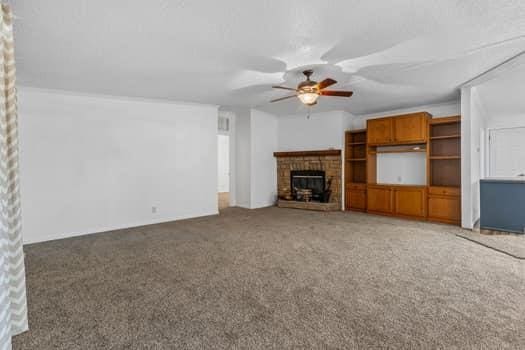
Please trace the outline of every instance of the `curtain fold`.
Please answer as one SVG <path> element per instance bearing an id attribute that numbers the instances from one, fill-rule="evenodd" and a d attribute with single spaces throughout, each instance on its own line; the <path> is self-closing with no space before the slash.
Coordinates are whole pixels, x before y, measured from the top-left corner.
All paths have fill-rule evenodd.
<path id="1" fill-rule="evenodd" d="M 11 337 L 28 329 L 24 257 L 22 243 L 19 183 L 18 148 L 18 131 L 17 106 L 15 84 L 15 67 L 13 37 L 13 17 L 9 5 L 2 4 L 0 16 L 0 145 L 0 349 L 11 349 Z"/>

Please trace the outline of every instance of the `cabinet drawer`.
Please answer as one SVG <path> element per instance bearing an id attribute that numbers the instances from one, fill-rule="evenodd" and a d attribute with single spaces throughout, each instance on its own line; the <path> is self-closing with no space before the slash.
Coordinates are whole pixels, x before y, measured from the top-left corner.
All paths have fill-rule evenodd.
<path id="1" fill-rule="evenodd" d="M 425 188 L 410 188 L 396 188 L 394 192 L 395 215 L 418 217 L 421 218 L 425 218 L 427 215 L 427 197 Z"/>
<path id="2" fill-rule="evenodd" d="M 443 187 L 436 186 L 432 187 L 429 187 L 429 195 L 433 195 L 452 196 L 459 196 L 460 194 L 460 188 L 450 187 Z"/>
<path id="3" fill-rule="evenodd" d="M 450 223 L 459 224 L 461 217 L 461 208 L 460 197 L 456 197 L 442 196 L 431 195 L 428 200 L 429 214 L 429 219 L 437 221 Z"/>

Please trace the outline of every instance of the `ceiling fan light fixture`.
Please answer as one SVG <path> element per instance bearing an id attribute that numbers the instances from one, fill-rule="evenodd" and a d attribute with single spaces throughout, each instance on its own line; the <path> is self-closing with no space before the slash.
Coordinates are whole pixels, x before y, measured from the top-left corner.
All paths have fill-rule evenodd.
<path id="1" fill-rule="evenodd" d="M 270 102 L 276 102 L 296 97 L 305 105 L 312 106 L 316 104 L 320 96 L 351 97 L 353 93 L 352 91 L 344 91 L 324 90 L 328 87 L 337 83 L 337 81 L 331 78 L 327 78 L 319 82 L 319 83 L 310 79 L 310 77 L 313 73 L 313 70 L 306 70 L 302 73 L 306 76 L 306 80 L 299 83 L 296 89 L 283 86 L 272 86 L 272 88 L 296 91 L 294 95 L 279 98 L 271 100 Z"/>
<path id="2" fill-rule="evenodd" d="M 303 104 L 308 105 L 314 105 L 319 97 L 319 94 L 316 92 L 300 92 L 299 94 L 298 92 L 298 97 Z"/>

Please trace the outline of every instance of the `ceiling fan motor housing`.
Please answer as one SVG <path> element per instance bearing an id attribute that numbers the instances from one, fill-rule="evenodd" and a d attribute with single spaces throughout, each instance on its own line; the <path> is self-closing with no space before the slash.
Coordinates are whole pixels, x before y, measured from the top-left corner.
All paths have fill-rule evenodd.
<path id="1" fill-rule="evenodd" d="M 297 88 L 298 91 L 308 92 L 309 93 L 313 93 L 318 92 L 317 83 L 316 81 L 310 80 L 310 76 L 313 74 L 313 70 L 307 70 L 303 71 L 303 73 L 306 77 L 307 79 L 299 84 Z"/>

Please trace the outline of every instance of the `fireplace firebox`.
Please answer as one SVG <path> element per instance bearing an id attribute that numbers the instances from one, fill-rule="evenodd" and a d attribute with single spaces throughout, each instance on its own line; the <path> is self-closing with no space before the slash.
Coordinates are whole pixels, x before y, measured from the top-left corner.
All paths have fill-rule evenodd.
<path id="1" fill-rule="evenodd" d="M 324 197 L 322 196 L 325 192 L 325 171 L 317 170 L 292 170 L 290 173 L 290 178 L 291 190 L 293 198 L 297 199 L 296 189 L 310 189 L 312 192 L 312 200 L 317 201 L 322 201 Z"/>

